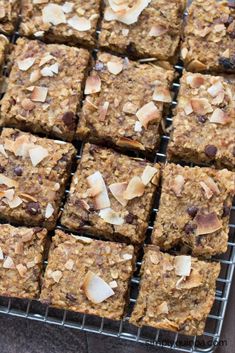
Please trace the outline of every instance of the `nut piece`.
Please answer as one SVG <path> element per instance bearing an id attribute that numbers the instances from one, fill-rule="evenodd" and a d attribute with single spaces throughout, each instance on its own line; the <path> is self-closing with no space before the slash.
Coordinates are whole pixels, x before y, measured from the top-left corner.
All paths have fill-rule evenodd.
<path id="1" fill-rule="evenodd" d="M 171 187 L 172 191 L 174 192 L 177 197 L 181 196 L 181 192 L 182 193 L 185 182 L 185 180 L 183 176 L 179 174 L 180 175 L 176 175 L 176 177 L 175 177 Z"/>
<path id="2" fill-rule="evenodd" d="M 101 88 L 101 80 L 99 76 L 97 75 L 92 75 L 94 76 L 89 76 L 86 81 L 84 93 L 87 95 L 90 94 L 92 94 L 100 92 Z"/>
<path id="3" fill-rule="evenodd" d="M 121 205 L 126 206 L 128 202 L 128 201 L 124 199 L 123 194 L 127 187 L 127 183 L 125 182 L 121 182 L 123 183 L 114 183 L 110 185 L 109 184 L 109 188 L 112 194 L 115 198 Z"/>
<path id="4" fill-rule="evenodd" d="M 145 186 L 139 176 L 134 176 L 130 181 L 126 189 L 123 194 L 124 199 L 127 200 L 131 200 L 136 197 L 140 197 L 144 194 L 145 188 Z"/>
<path id="5" fill-rule="evenodd" d="M 111 296 L 115 294 L 111 287 L 101 278 L 97 275 L 91 271 L 88 271 L 84 278 L 84 281 L 82 287 L 88 299 L 95 304 L 99 304 L 107 299 Z"/>
<path id="6" fill-rule="evenodd" d="M 189 276 L 191 271 L 191 256 L 181 255 L 175 257 L 175 271 L 176 275 L 181 276 Z"/>
<path id="7" fill-rule="evenodd" d="M 124 219 L 122 217 L 121 218 L 117 212 L 110 208 L 106 208 L 101 210 L 100 209 L 99 215 L 104 221 L 110 224 L 116 225 L 120 225 L 124 224 Z"/>
<path id="8" fill-rule="evenodd" d="M 194 220 L 195 220 L 196 224 L 197 224 L 196 235 L 200 235 L 213 233 L 222 228 L 222 224 L 220 220 L 218 218 L 215 212 L 212 212 L 208 214 L 197 214 Z"/>
<path id="9" fill-rule="evenodd" d="M 166 301 L 162 302 L 156 309 L 156 314 L 159 315 L 163 314 L 167 314 L 169 313 L 169 309 Z"/>

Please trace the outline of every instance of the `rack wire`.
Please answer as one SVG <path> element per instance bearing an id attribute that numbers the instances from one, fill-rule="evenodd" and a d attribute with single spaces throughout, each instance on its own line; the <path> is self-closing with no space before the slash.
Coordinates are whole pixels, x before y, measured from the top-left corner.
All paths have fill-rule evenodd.
<path id="1" fill-rule="evenodd" d="M 2 297 L 0 297 L 0 313 L 12 316 L 19 317 L 46 323 L 98 334 L 104 335 L 141 343 L 158 347 L 163 347 L 177 351 L 194 353 L 213 352 L 219 342 L 227 304 L 232 282 L 235 264 L 235 204 L 233 204 L 230 219 L 228 248 L 226 253 L 219 257 L 212 259 L 221 263 L 221 272 L 216 284 L 216 295 L 213 307 L 207 319 L 205 330 L 203 336 L 186 336 L 181 334 L 169 332 L 148 327 L 138 328 L 129 323 L 129 318 L 137 297 L 140 278 L 139 273 L 141 265 L 141 258 L 136 262 L 137 270 L 131 280 L 131 290 L 127 313 L 124 319 L 120 321 L 115 321 L 86 314 L 81 314 L 59 309 L 44 305 L 36 300 L 25 300 Z M 159 151 L 155 155 L 154 162 L 166 163 L 166 150 L 169 138 L 169 134 L 163 133 L 161 140 Z M 153 227 L 154 218 L 156 218 L 159 204 L 159 197 L 157 197 L 153 206 L 152 213 L 147 231 L 146 241 L 148 244 Z M 171 108 L 174 108 L 177 103 L 177 95 L 179 88 L 179 81 L 177 80 L 173 83 L 172 90 L 174 93 L 174 97 Z M 164 120 L 165 127 L 170 127 L 172 120 L 172 110 Z M 83 147 L 82 143 L 77 143 L 77 161 L 81 158 Z M 175 69 L 181 76 L 183 68 L 181 64 L 175 65 Z M 19 33 L 15 33 L 11 40 L 14 43 Z M 57 229 L 67 230 L 58 222 Z M 7 76 L 7 69 L 2 72 Z M 65 192 L 69 194 L 69 187 Z"/>

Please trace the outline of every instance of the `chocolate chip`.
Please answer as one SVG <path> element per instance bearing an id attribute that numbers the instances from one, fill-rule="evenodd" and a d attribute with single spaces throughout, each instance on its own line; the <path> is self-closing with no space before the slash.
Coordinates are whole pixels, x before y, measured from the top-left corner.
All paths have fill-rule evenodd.
<path id="1" fill-rule="evenodd" d="M 125 216 L 125 222 L 131 224 L 132 224 L 137 217 L 131 213 L 129 213 L 129 214 Z"/>
<path id="2" fill-rule="evenodd" d="M 206 145 L 204 151 L 207 156 L 211 158 L 214 158 L 216 155 L 217 151 L 217 147 L 213 145 Z"/>
<path id="3" fill-rule="evenodd" d="M 228 207 L 228 206 L 224 204 L 223 206 L 223 210 L 222 217 L 225 217 L 229 216 L 230 212 L 230 207 Z"/>
<path id="4" fill-rule="evenodd" d="M 66 293 L 66 299 L 70 300 L 70 301 L 74 302 L 78 299 L 71 293 Z"/>
<path id="5" fill-rule="evenodd" d="M 193 218 L 195 217 L 198 211 L 198 207 L 194 206 L 189 206 L 187 209 L 188 214 Z"/>
<path id="6" fill-rule="evenodd" d="M 201 115 L 197 117 L 199 123 L 205 123 L 207 121 L 207 117 L 203 115 Z"/>
<path id="7" fill-rule="evenodd" d="M 38 202 L 29 202 L 27 205 L 27 212 L 32 215 L 35 215 L 40 212 L 40 206 Z"/>
<path id="8" fill-rule="evenodd" d="M 235 37 L 235 30 L 233 30 L 233 31 L 229 33 L 229 35 L 233 40 Z"/>
<path id="9" fill-rule="evenodd" d="M 235 58 L 228 58 L 223 57 L 219 58 L 219 65 L 223 66 L 223 68 L 227 70 L 234 69 L 235 69 Z"/>
<path id="10" fill-rule="evenodd" d="M 190 234 L 190 233 L 194 232 L 195 228 L 196 230 L 196 225 L 188 223 L 186 225 L 185 223 L 184 230 L 186 234 Z"/>
<path id="11" fill-rule="evenodd" d="M 227 26 L 233 22 L 233 17 L 229 15 L 228 20 L 227 18 L 226 22 L 223 23 Z"/>
<path id="12" fill-rule="evenodd" d="M 71 131 L 75 130 L 76 126 L 76 118 L 74 113 L 72 112 L 66 112 L 62 117 L 62 119 L 64 123 L 68 128 Z"/>
<path id="13" fill-rule="evenodd" d="M 22 176 L 23 170 L 20 166 L 18 166 L 14 168 L 14 174 L 18 176 Z"/>
<path id="14" fill-rule="evenodd" d="M 2 173 L 6 170 L 5 169 L 4 167 L 0 165 L 0 173 Z"/>

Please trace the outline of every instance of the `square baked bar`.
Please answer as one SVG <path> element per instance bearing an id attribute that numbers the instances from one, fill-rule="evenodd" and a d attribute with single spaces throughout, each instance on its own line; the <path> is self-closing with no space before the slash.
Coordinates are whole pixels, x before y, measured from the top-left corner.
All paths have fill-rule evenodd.
<path id="1" fill-rule="evenodd" d="M 58 215 L 62 198 L 67 180 L 70 174 L 70 168 L 75 151 L 75 149 L 72 144 L 37 137 L 28 133 L 24 133 L 18 130 L 12 129 L 3 129 L 0 138 L 0 219 L 9 222 L 31 226 L 42 226 L 48 229 L 53 229 L 55 225 Z"/>
<path id="2" fill-rule="evenodd" d="M 178 99 L 178 104 L 175 110 L 175 115 L 173 118 L 173 127 L 170 142 L 168 146 L 168 158 L 171 160 L 182 160 L 199 164 L 215 164 L 218 168 L 226 167 L 233 170 L 235 163 L 235 99 L 235 90 L 233 85 L 228 83 L 225 78 L 199 74 L 194 74 L 185 72 L 181 79 L 181 84 Z"/>
<path id="3" fill-rule="evenodd" d="M 107 242 L 69 235 L 57 230 L 56 234 L 53 238 L 52 245 L 49 252 L 49 258 L 43 282 L 40 300 L 44 303 L 57 307 L 87 314 L 91 314 L 116 320 L 120 319 L 124 316 L 126 307 L 129 297 L 129 286 L 131 277 L 135 267 L 134 247 L 126 244 Z"/>
<path id="4" fill-rule="evenodd" d="M 131 316 L 130 322 L 138 326 L 150 326 L 158 329 L 162 329 L 181 333 L 187 335 L 202 335 L 204 331 L 206 319 L 209 314 L 215 298 L 216 280 L 220 271 L 220 264 L 215 262 L 205 262 L 189 256 L 172 256 L 166 253 L 162 253 L 152 246 L 148 246 L 145 252 L 144 259 L 141 269 L 141 278 L 139 295 Z"/>
<path id="5" fill-rule="evenodd" d="M 104 53 L 99 53 L 93 70 L 87 81 L 85 88 L 86 98 L 80 117 L 77 132 L 77 136 L 81 139 L 89 140 L 94 143 L 106 143 L 123 148 L 142 150 L 149 152 L 153 152 L 159 144 L 160 140 L 160 124 L 163 116 L 163 112 L 170 103 L 172 99 L 170 93 L 170 89 L 174 74 L 173 70 L 166 70 L 160 67 L 135 62 Z"/>
<path id="6" fill-rule="evenodd" d="M 235 11 L 234 0 L 230 1 L 225 0 L 221 1 L 213 0 L 194 0 L 188 10 L 187 22 L 184 31 L 184 39 L 181 50 L 181 56 L 187 70 L 199 72 L 205 71 L 218 72 L 235 72 Z"/>
<path id="7" fill-rule="evenodd" d="M 78 168 L 73 177 L 69 195 L 63 211 L 61 223 L 69 229 L 77 231 L 84 231 L 94 235 L 113 240 L 117 239 L 136 244 L 141 243 L 144 241 L 154 196 L 159 180 L 160 168 L 158 164 L 150 164 L 143 160 L 131 158 L 105 148 L 101 148 L 94 145 L 86 144 Z"/>
<path id="8" fill-rule="evenodd" d="M 159 209 L 152 236 L 152 242 L 165 250 L 169 249 L 179 244 L 188 246 L 192 251 L 193 255 L 199 256 L 211 256 L 217 254 L 226 252 L 229 229 L 229 215 L 235 190 L 235 173 L 229 171 L 225 169 L 221 170 L 217 170 L 209 168 L 191 167 L 183 167 L 179 165 L 171 164 L 166 164 L 163 170 L 163 175 L 162 190 Z"/>
<path id="9" fill-rule="evenodd" d="M 43 260 L 43 255 L 47 232 L 46 229 L 38 228 L 14 227 L 7 224 L 0 224 L 0 275 L 1 279 L 0 284 L 0 295 L 9 297 L 26 298 L 33 299 L 39 297 L 39 286 Z"/>
<path id="10" fill-rule="evenodd" d="M 20 27 L 20 33 L 26 36 L 43 39 L 50 42 L 55 42 L 74 45 L 80 44 L 88 46 L 91 46 L 95 44 L 96 30 L 100 14 L 100 10 L 101 0 L 72 0 L 68 2 L 64 0 L 55 0 L 51 1 L 47 0 L 40 1 L 26 0 L 22 0 L 22 21 Z"/>
<path id="11" fill-rule="evenodd" d="M 117 2 L 108 0 L 104 10 L 104 16 L 101 25 L 101 32 L 99 36 L 99 45 L 104 48 L 127 55 L 134 58 L 147 58 L 152 57 L 160 60 L 173 62 L 177 61 L 177 51 L 179 44 L 183 19 L 183 13 L 185 6 L 185 0 L 175 0 L 169 1 L 165 0 L 139 1 L 122 1 L 118 6 Z"/>
<path id="12" fill-rule="evenodd" d="M 66 140 L 72 140 L 76 130 L 76 115 L 77 109 L 80 105 L 83 85 L 85 78 L 89 60 L 89 54 L 87 50 L 55 44 L 51 44 L 47 45 L 38 41 L 32 41 L 25 39 L 18 39 L 14 55 L 15 61 L 10 74 L 7 91 L 2 101 L 1 114 L 1 125 L 19 128 L 23 130 L 26 129 L 32 132 L 48 134 L 59 137 Z"/>
<path id="13" fill-rule="evenodd" d="M 0 31 L 6 34 L 11 34 L 14 30 L 19 17 L 20 5 L 21 0 L 0 0 Z"/>

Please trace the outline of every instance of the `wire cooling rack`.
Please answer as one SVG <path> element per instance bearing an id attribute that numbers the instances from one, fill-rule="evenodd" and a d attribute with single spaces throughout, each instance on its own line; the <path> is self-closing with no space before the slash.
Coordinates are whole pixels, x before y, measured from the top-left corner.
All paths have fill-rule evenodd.
<path id="1" fill-rule="evenodd" d="M 213 352 L 216 347 L 220 342 L 220 336 L 231 286 L 235 263 L 235 204 L 233 204 L 230 219 L 228 248 L 227 252 L 218 258 L 212 259 L 221 263 L 221 272 L 216 284 L 216 295 L 214 304 L 210 314 L 207 319 L 205 330 L 203 336 L 187 336 L 180 334 L 151 328 L 147 327 L 139 328 L 129 324 L 129 318 L 137 297 L 140 278 L 139 273 L 141 265 L 141 258 L 136 262 L 137 269 L 131 280 L 131 284 L 130 299 L 128 305 L 127 314 L 123 320 L 119 321 L 115 321 L 90 315 L 76 313 L 44 305 L 35 300 L 25 300 L 2 297 L 0 297 L 0 313 L 13 316 L 66 327 L 113 337 L 159 347 L 163 347 L 172 349 L 176 351 L 196 353 Z M 172 109 L 177 103 L 177 95 L 179 87 L 179 78 L 172 84 L 172 90 L 174 93 L 174 98 L 170 112 L 164 120 L 163 129 L 159 151 L 155 156 L 154 161 L 163 163 L 166 162 L 166 150 L 169 138 L 166 132 L 170 127 L 172 120 Z M 158 209 L 159 201 L 159 194 L 153 207 L 152 213 L 147 231 L 146 244 L 149 241 Z M 81 158 L 83 146 L 82 142 L 77 144 L 77 161 Z M 181 76 L 183 68 L 180 64 L 175 66 L 175 69 Z M 14 43 L 19 34 L 16 32 L 10 41 Z M 57 229 L 67 230 L 58 223 Z M 3 72 L 7 77 L 7 69 L 5 68 Z M 69 188 L 65 191 L 68 195 Z M 47 263 L 45 260 L 45 267 Z"/>

